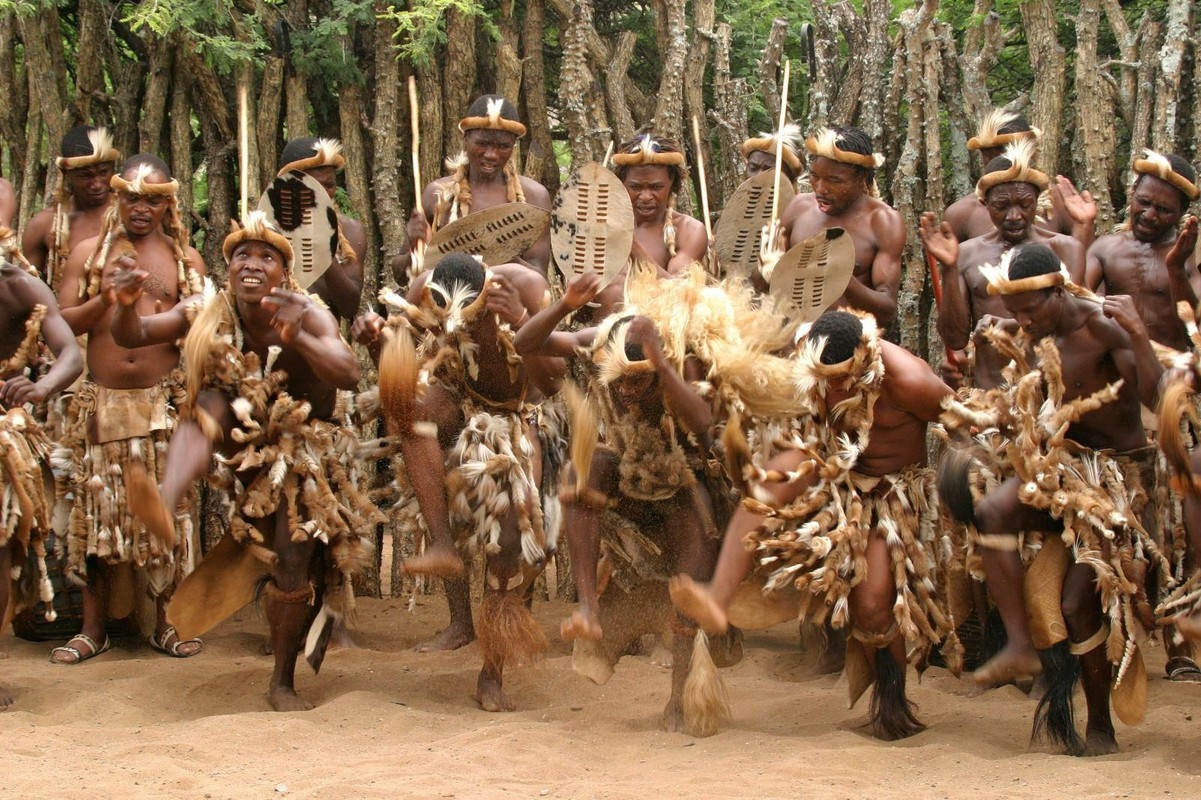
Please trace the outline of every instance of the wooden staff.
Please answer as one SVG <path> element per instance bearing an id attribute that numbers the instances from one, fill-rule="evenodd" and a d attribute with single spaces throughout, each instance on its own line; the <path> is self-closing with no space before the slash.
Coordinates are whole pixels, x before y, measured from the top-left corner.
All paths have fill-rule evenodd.
<path id="1" fill-rule="evenodd" d="M 415 192 L 415 208 L 423 217 L 425 214 L 422 199 L 423 184 L 421 180 L 419 154 L 419 145 L 420 141 L 418 99 L 416 81 L 414 76 L 410 75 L 408 79 L 408 89 L 410 105 L 411 131 L 411 153 Z M 426 242 L 419 239 L 416 251 L 411 254 L 411 258 L 409 272 L 411 277 L 422 272 Z"/>
<path id="2" fill-rule="evenodd" d="M 781 172 L 783 139 L 787 115 L 787 103 L 790 75 L 790 60 L 785 60 L 784 70 L 781 91 L 781 102 L 775 146 L 775 160 L 771 218 L 772 226 L 777 221 Z"/>
<path id="3" fill-rule="evenodd" d="M 704 222 L 708 238 L 712 240 L 713 236 L 711 224 L 705 172 L 698 122 L 695 114 L 691 120 L 694 139 L 696 159 L 700 182 L 700 191 Z"/>
<path id="4" fill-rule="evenodd" d="M 611 139 L 607 147 L 602 163 L 602 166 L 608 169 L 610 161 L 614 148 L 614 143 Z"/>
<path id="5" fill-rule="evenodd" d="M 241 81 L 238 88 L 239 102 L 239 143 L 240 175 L 240 217 L 244 221 L 248 213 L 249 175 L 248 88 L 245 81 Z"/>

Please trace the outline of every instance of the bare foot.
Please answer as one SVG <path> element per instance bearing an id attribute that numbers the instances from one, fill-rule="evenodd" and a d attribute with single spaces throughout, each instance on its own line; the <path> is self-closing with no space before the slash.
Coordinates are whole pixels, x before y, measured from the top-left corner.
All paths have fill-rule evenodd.
<path id="1" fill-rule="evenodd" d="M 578 638 L 593 641 L 599 641 L 603 635 L 602 629 L 594 614 L 591 610 L 581 606 L 579 610 L 573 612 L 571 616 L 561 622 L 560 635 L 563 641 L 572 641 Z"/>
<path id="2" fill-rule="evenodd" d="M 671 698 L 668 702 L 664 710 L 663 717 L 663 722 L 665 729 L 669 732 L 683 732 L 684 728 L 684 715 L 682 707 L 682 701 L 677 698 Z"/>
<path id="3" fill-rule="evenodd" d="M 405 560 L 403 564 L 403 571 L 409 574 L 420 574 L 444 577 L 459 577 L 463 575 L 465 569 L 462 559 L 454 550 L 448 548 L 433 546 L 423 554 Z"/>
<path id="4" fill-rule="evenodd" d="M 694 581 L 690 576 L 680 574 L 669 581 L 669 591 L 672 602 L 681 613 L 695 621 L 710 635 L 724 634 L 728 628 L 728 620 L 726 612 L 718 606 L 705 586 Z"/>
<path id="5" fill-rule="evenodd" d="M 1201 683 L 1201 670 L 1192 658 L 1177 656 L 1168 660 L 1165 666 L 1166 678 L 1174 682 L 1193 683 Z"/>
<path id="6" fill-rule="evenodd" d="M 1086 757 L 1105 755 L 1117 753 L 1119 748 L 1113 730 L 1088 729 L 1086 733 L 1084 746 L 1079 755 Z"/>
<path id="7" fill-rule="evenodd" d="M 127 501 L 130 511 L 145 527 L 148 533 L 157 540 L 162 548 L 169 551 L 175 544 L 175 529 L 172 513 L 166 506 L 160 494 L 157 484 L 151 479 L 142 463 L 138 461 L 132 461 L 125 466 L 125 481 Z"/>
<path id="8" fill-rule="evenodd" d="M 15 701 L 15 697 L 10 690 L 0 686 L 0 712 L 7 711 Z"/>
<path id="9" fill-rule="evenodd" d="M 995 687 L 1004 685 L 1017 679 L 1034 677 L 1042 672 L 1041 662 L 1036 652 L 1017 649 L 1011 646 L 1007 646 L 974 673 L 973 678 L 978 685 Z"/>
<path id="10" fill-rule="evenodd" d="M 485 670 L 480 671 L 475 699 L 482 709 L 489 712 L 514 711 L 516 706 L 503 691 L 500 680 Z"/>
<path id="11" fill-rule="evenodd" d="M 418 646 L 415 652 L 424 653 L 456 650 L 475 640 L 474 630 L 463 628 L 452 622 L 448 627 L 440 632 L 431 640 Z"/>
<path id="12" fill-rule="evenodd" d="M 731 626 L 725 635 L 711 638 L 709 642 L 709 651 L 716 667 L 723 668 L 734 666 L 743 659 L 743 640 L 742 631 L 736 627 Z"/>
<path id="13" fill-rule="evenodd" d="M 268 695 L 269 702 L 273 709 L 280 712 L 301 711 L 313 710 L 314 706 L 308 701 L 298 696 L 293 687 L 277 686 L 270 689 Z"/>

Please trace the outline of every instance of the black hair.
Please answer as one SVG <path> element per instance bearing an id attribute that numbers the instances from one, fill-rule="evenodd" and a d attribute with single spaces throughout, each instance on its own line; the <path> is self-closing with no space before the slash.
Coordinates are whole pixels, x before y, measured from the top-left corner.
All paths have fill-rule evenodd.
<path id="1" fill-rule="evenodd" d="M 861 129 L 849 127 L 830 126 L 836 135 L 835 145 L 841 150 L 870 157 L 874 156 L 874 145 L 871 136 Z M 862 171 L 865 177 L 865 181 L 870 188 L 875 179 L 875 169 L 852 164 L 857 169 Z"/>
<path id="2" fill-rule="evenodd" d="M 1016 280 L 1059 272 L 1061 267 L 1061 261 L 1050 248 L 1043 244 L 1034 243 L 1022 245 L 1014 249 L 1009 265 L 1009 280 Z"/>
<path id="3" fill-rule="evenodd" d="M 852 357 L 863 335 L 862 321 L 855 315 L 845 311 L 828 311 L 818 318 L 809 330 L 808 337 L 812 338 L 824 336 L 827 340 L 820 356 L 821 363 L 827 365 L 839 364 Z"/>
<path id="4" fill-rule="evenodd" d="M 121 166 L 120 173 L 124 173 L 139 166 L 144 164 L 150 167 L 155 171 L 160 173 L 170 181 L 172 177 L 171 171 L 167 164 L 159 157 L 148 153 L 140 153 L 129 157 Z"/>
<path id="5" fill-rule="evenodd" d="M 1028 132 L 1032 132 L 1032 127 L 1026 118 L 1022 114 L 1017 114 L 1014 118 L 997 129 L 997 134 L 1010 134 Z"/>
<path id="6" fill-rule="evenodd" d="M 490 101 L 501 100 L 500 116 L 504 119 L 515 122 L 520 122 L 518 111 L 512 102 L 498 94 L 486 94 L 479 97 L 469 105 L 465 117 L 482 117 L 487 116 L 488 105 Z"/>
<path id="7" fill-rule="evenodd" d="M 465 253 L 458 252 L 448 254 L 439 260 L 429 280 L 437 284 L 453 294 L 458 285 L 467 286 L 477 297 L 484 287 L 485 273 L 483 265 L 473 256 Z M 446 301 L 437 293 L 433 293 L 434 300 L 440 306 L 444 306 Z"/>
<path id="8" fill-rule="evenodd" d="M 649 137 L 652 143 L 652 148 L 655 152 L 664 153 L 682 153 L 680 146 L 674 139 L 658 135 L 648 130 L 638 134 L 622 143 L 617 147 L 616 152 L 620 154 L 632 154 L 640 152 L 644 138 Z M 672 182 L 671 189 L 673 193 L 678 192 L 681 184 L 681 170 L 678 166 L 663 165 L 668 171 Z M 615 168 L 615 173 L 619 180 L 624 181 L 627 173 L 633 167 L 642 165 L 620 165 Z"/>
<path id="9" fill-rule="evenodd" d="M 60 147 L 60 155 L 65 158 L 95 155 L 92 143 L 89 138 L 89 133 L 98 130 L 97 126 L 86 125 L 72 128 L 63 135 Z"/>
<path id="10" fill-rule="evenodd" d="M 316 145 L 319 140 L 315 137 L 300 137 L 290 140 L 284 147 L 279 157 L 281 169 L 285 166 L 294 162 L 310 158 L 317 154 Z"/>
<path id="11" fill-rule="evenodd" d="M 641 361 L 646 360 L 645 352 L 642 344 L 626 341 L 624 349 L 626 358 L 630 361 Z"/>
<path id="12" fill-rule="evenodd" d="M 1192 183 L 1196 184 L 1196 173 L 1192 165 L 1184 158 L 1175 154 L 1165 154 L 1165 157 L 1171 166 L 1172 170 Z M 1182 212 L 1187 209 L 1191 201 L 1187 194 L 1173 184 L 1169 184 L 1180 193 L 1182 203 L 1181 208 Z M 1135 182 L 1132 190 L 1136 190 L 1145 178 L 1150 176 L 1146 173 L 1142 173 Z M 1158 177 L 1152 175 L 1149 177 Z"/>

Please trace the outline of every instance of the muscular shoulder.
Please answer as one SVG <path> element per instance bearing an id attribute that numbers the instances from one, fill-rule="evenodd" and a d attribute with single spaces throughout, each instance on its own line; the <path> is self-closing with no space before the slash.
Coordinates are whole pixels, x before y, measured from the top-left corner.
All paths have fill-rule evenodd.
<path id="1" fill-rule="evenodd" d="M 1122 349 L 1131 347 L 1130 337 L 1118 323 L 1103 312 L 1100 307 L 1083 300 L 1077 300 L 1081 303 L 1089 303 L 1088 312 L 1084 320 L 1084 326 L 1092 336 L 1111 349 Z"/>
<path id="2" fill-rule="evenodd" d="M 20 268 L 10 264 L 0 267 L 0 278 L 6 294 L 15 302 L 12 307 L 6 310 L 19 312 L 27 310 L 36 304 L 55 305 L 55 299 L 46 284 L 38 278 L 30 275 Z"/>
<path id="3" fill-rule="evenodd" d="M 524 176 L 520 176 L 520 180 L 526 203 L 548 210 L 551 210 L 551 199 L 548 190 L 540 183 L 531 178 Z"/>
<path id="4" fill-rule="evenodd" d="M 1084 252 L 1083 246 L 1078 240 L 1071 236 L 1058 233 L 1054 233 L 1046 241 L 1047 246 L 1060 257 L 1061 260 L 1067 261 L 1072 259 L 1081 257 Z"/>
<path id="5" fill-rule="evenodd" d="M 1107 259 L 1113 257 L 1117 252 L 1125 243 L 1125 237 L 1120 234 L 1107 234 L 1097 238 L 1088 249 L 1087 254 L 1091 257 L 1095 258 L 1103 262 Z"/>
<path id="6" fill-rule="evenodd" d="M 40 240 L 45 238 L 48 234 L 52 225 L 55 212 L 53 208 L 47 208 L 34 214 L 26 225 L 25 234 L 25 240 Z"/>
<path id="7" fill-rule="evenodd" d="M 891 342 L 881 340 L 881 354 L 884 370 L 883 392 L 894 405 L 924 419 L 936 418 L 938 407 L 944 398 L 952 394 L 952 390 L 936 375 L 927 362 Z"/>
<path id="8" fill-rule="evenodd" d="M 954 227 L 957 221 L 963 221 L 982 205 L 975 193 L 971 193 L 960 198 L 947 207 L 944 213 L 944 219 Z"/>
<path id="9" fill-rule="evenodd" d="M 493 273 L 506 277 L 520 291 L 534 290 L 540 292 L 550 288 L 546 278 L 534 270 L 521 264 L 515 264 L 509 263 L 490 268 Z"/>

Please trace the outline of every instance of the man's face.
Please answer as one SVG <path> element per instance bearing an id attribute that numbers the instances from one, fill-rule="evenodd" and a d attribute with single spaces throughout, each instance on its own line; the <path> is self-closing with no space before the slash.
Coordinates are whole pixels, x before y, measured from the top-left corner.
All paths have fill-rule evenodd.
<path id="1" fill-rule="evenodd" d="M 1056 329 L 1062 310 L 1062 290 L 1059 286 L 1002 296 L 1003 302 L 1007 310 L 1027 334 L 1035 340 L 1051 335 Z"/>
<path id="2" fill-rule="evenodd" d="M 1180 192 L 1170 184 L 1152 175 L 1143 175 L 1139 180 L 1130 198 L 1130 210 L 1131 230 L 1135 238 L 1141 242 L 1150 243 L 1161 241 L 1170 235 L 1186 208 Z"/>
<path id="3" fill-rule="evenodd" d="M 516 141 L 516 135 L 506 131 L 487 129 L 473 129 L 464 134 L 465 150 L 470 165 L 483 176 L 490 177 L 502 171 L 512 154 Z"/>
<path id="4" fill-rule="evenodd" d="M 760 150 L 755 150 L 750 153 L 746 160 L 746 177 L 750 179 L 763 172 L 771 171 L 774 167 L 774 157 L 770 153 Z"/>
<path id="5" fill-rule="evenodd" d="M 837 215 L 843 213 L 862 197 L 867 188 L 863 171 L 859 167 L 818 156 L 810 158 L 809 178 L 819 211 L 827 215 Z"/>
<path id="6" fill-rule="evenodd" d="M 304 172 L 327 190 L 331 200 L 335 197 L 337 186 L 336 168 L 332 166 L 312 167 Z"/>
<path id="7" fill-rule="evenodd" d="M 1038 199 L 1038 189 L 1029 183 L 1012 182 L 996 185 L 986 193 L 985 205 L 991 220 L 1003 240 L 1010 244 L 1016 244 L 1026 241 L 1036 216 Z"/>
<path id="8" fill-rule="evenodd" d="M 269 294 L 271 289 L 280 287 L 283 282 L 285 266 L 283 255 L 273 247 L 265 242 L 254 240 L 248 240 L 239 244 L 232 252 L 229 264 L 229 282 L 238 300 L 249 303 L 257 303 Z"/>
<path id="9" fill-rule="evenodd" d="M 161 230 L 163 218 L 168 208 L 170 199 L 168 195 L 156 194 L 141 195 L 122 190 L 118 195 L 119 214 L 127 233 L 134 238 L 146 236 L 155 231 Z M 160 172 L 153 172 L 148 175 L 146 180 L 150 183 L 166 183 L 169 179 Z M 132 170 L 122 176 L 131 180 L 137 172 Z"/>
<path id="10" fill-rule="evenodd" d="M 659 221 L 665 213 L 672 190 L 672 175 L 669 167 L 662 165 L 638 165 L 629 168 L 622 181 L 629 194 L 636 222 L 643 223 Z"/>
<path id="11" fill-rule="evenodd" d="M 83 167 L 66 170 L 64 174 L 77 207 L 93 208 L 109 203 L 110 181 L 114 173 L 114 163 L 104 162 Z"/>

